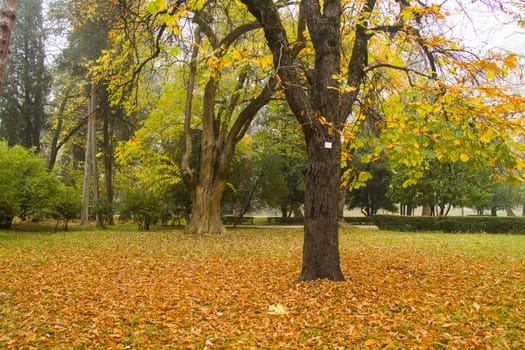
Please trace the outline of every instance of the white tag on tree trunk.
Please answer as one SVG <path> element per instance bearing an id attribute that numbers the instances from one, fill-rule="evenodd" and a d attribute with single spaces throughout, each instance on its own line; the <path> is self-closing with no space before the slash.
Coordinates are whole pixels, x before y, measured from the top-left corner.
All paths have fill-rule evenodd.
<path id="1" fill-rule="evenodd" d="M 325 141 L 324 146 L 326 149 L 331 149 L 332 147 L 332 142 L 326 142 Z"/>

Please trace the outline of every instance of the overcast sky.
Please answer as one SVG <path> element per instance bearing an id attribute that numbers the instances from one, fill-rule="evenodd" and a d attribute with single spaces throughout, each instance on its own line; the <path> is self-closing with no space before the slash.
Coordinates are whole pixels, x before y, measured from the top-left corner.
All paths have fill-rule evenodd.
<path id="1" fill-rule="evenodd" d="M 525 29 L 521 28 L 517 25 L 515 20 L 504 14 L 496 12 L 479 3 L 473 4 L 466 1 L 457 0 L 466 10 L 468 14 L 460 13 L 457 15 L 451 16 L 450 21 L 454 27 L 454 31 L 458 37 L 464 38 L 465 43 L 470 47 L 474 48 L 481 51 L 487 51 L 493 49 L 498 49 L 512 52 L 525 57 Z M 454 8 L 459 8 L 456 4 Z"/>

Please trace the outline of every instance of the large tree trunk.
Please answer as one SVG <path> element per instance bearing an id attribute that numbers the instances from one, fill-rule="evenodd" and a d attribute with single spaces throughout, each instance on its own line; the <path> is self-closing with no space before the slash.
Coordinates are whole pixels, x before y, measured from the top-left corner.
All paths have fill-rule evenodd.
<path id="1" fill-rule="evenodd" d="M 5 74 L 7 63 L 7 59 L 9 51 L 9 46 L 11 34 L 16 17 L 15 13 L 16 5 L 16 0 L 0 0 L 0 93 L 2 92 L 3 82 L 3 78 Z"/>
<path id="2" fill-rule="evenodd" d="M 344 280 L 340 265 L 338 234 L 338 226 L 340 175 L 341 146 L 336 137 L 331 144 L 331 148 L 327 148 L 324 139 L 317 137 L 307 139 L 307 152 L 308 158 L 305 179 L 305 217 L 303 259 L 302 271 L 299 280 L 306 281 L 318 279 Z"/>
<path id="3" fill-rule="evenodd" d="M 221 220 L 221 201 L 225 186 L 226 181 L 219 181 L 215 183 L 207 185 L 199 185 L 191 192 L 192 202 L 192 209 L 189 221 L 186 227 L 186 232 L 199 235 L 212 233 L 217 234 L 221 234 L 226 232 L 225 228 Z"/>

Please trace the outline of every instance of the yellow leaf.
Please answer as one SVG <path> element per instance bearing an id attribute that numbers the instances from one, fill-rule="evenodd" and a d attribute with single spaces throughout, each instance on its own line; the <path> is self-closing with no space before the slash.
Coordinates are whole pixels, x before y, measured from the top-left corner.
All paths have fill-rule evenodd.
<path id="1" fill-rule="evenodd" d="M 304 47 L 306 48 L 301 49 L 298 54 L 298 57 L 312 56 L 314 53 L 314 52 L 313 48 L 308 47 Z"/>
<path id="2" fill-rule="evenodd" d="M 519 59 L 518 58 L 515 54 L 510 54 L 504 58 L 504 65 L 509 69 L 514 69 L 517 64 Z"/>
<path id="3" fill-rule="evenodd" d="M 233 60 L 236 61 L 241 61 L 249 58 L 249 54 L 247 52 L 239 50 L 234 50 L 232 56 Z"/>
<path id="4" fill-rule="evenodd" d="M 273 64 L 273 60 L 272 56 L 262 56 L 257 58 L 257 63 L 260 67 L 265 68 L 270 68 Z"/>
<path id="5" fill-rule="evenodd" d="M 372 346 L 377 344 L 377 341 L 374 339 L 369 339 L 364 342 L 364 346 Z"/>

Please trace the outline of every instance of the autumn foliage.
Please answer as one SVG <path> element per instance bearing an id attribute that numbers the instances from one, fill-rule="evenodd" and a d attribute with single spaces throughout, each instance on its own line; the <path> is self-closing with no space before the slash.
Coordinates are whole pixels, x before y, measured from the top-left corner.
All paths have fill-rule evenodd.
<path id="1" fill-rule="evenodd" d="M 348 279 L 344 282 L 320 281 L 294 284 L 300 265 L 302 235 L 300 229 L 268 230 L 231 230 L 224 236 L 197 237 L 170 231 L 151 232 L 83 231 L 56 234 L 0 231 L 0 348 L 95 348 L 114 349 L 175 348 L 190 349 L 253 348 L 290 349 L 401 348 L 520 348 L 525 346 L 525 277 L 524 260 L 525 236 L 405 234 L 343 228 L 341 236 L 341 262 Z"/>

